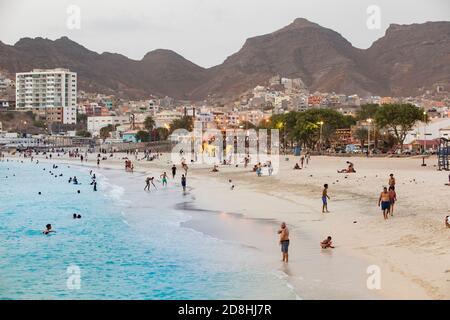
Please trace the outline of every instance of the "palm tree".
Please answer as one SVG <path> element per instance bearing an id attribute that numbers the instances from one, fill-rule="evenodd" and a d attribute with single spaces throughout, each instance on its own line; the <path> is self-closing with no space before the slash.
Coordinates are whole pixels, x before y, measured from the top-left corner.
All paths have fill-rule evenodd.
<path id="1" fill-rule="evenodd" d="M 147 116 L 144 121 L 144 128 L 149 132 L 151 132 L 155 126 L 155 122 L 153 118 L 151 116 Z"/>

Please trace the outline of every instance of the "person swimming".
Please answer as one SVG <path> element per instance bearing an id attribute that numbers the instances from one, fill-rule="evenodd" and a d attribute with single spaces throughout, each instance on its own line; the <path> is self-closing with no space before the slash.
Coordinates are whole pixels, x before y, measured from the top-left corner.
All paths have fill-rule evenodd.
<path id="1" fill-rule="evenodd" d="M 51 224 L 47 224 L 46 226 L 46 230 L 45 228 L 42 233 L 46 235 L 52 232 L 56 233 L 54 232 L 57 232 L 52 229 L 52 225 Z"/>

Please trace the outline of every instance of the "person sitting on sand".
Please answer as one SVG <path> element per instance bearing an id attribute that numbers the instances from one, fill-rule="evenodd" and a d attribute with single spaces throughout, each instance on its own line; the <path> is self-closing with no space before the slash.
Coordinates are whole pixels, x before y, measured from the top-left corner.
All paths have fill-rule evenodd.
<path id="1" fill-rule="evenodd" d="M 378 203 L 378 206 L 381 206 L 381 211 L 382 209 L 384 219 L 387 220 L 390 207 L 390 198 L 389 193 L 387 187 L 383 187 L 383 192 L 381 192 Z"/>
<path id="2" fill-rule="evenodd" d="M 296 163 L 293 169 L 296 170 L 302 169 L 301 168 L 298 163 Z"/>
<path id="3" fill-rule="evenodd" d="M 47 224 L 46 227 L 42 233 L 46 235 L 52 232 L 57 232 L 53 230 L 51 224 Z"/>
<path id="4" fill-rule="evenodd" d="M 450 215 L 447 215 L 445 219 L 445 224 L 447 228 L 450 228 Z"/>
<path id="5" fill-rule="evenodd" d="M 217 165 L 214 165 L 212 170 L 210 171 L 213 172 L 218 172 L 219 170 Z"/>
<path id="6" fill-rule="evenodd" d="M 354 173 L 356 172 L 354 166 L 352 162 L 348 161 L 347 162 L 348 166 L 347 169 L 338 170 L 338 173 Z"/>
<path id="7" fill-rule="evenodd" d="M 287 227 L 285 222 L 283 222 L 282 221 L 280 231 L 279 229 L 278 233 L 280 236 L 280 240 L 279 242 L 281 246 L 282 256 L 282 261 L 287 263 L 288 261 L 288 257 L 289 237 L 289 231 Z"/>
<path id="8" fill-rule="evenodd" d="M 333 237 L 329 236 L 327 238 L 320 243 L 322 249 L 332 248 L 336 248 L 332 245 L 332 238 Z"/>

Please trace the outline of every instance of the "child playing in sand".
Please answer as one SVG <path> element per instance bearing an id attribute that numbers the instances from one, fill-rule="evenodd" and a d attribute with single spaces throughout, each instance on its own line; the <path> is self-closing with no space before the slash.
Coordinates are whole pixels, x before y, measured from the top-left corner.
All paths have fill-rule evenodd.
<path id="1" fill-rule="evenodd" d="M 322 249 L 333 248 L 335 247 L 332 244 L 332 238 L 333 237 L 329 236 L 327 238 L 320 243 Z"/>

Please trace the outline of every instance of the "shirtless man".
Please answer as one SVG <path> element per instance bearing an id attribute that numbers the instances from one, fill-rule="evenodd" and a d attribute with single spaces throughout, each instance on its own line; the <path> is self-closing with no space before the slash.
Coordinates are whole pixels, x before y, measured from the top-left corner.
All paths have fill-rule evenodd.
<path id="1" fill-rule="evenodd" d="M 393 174 L 391 172 L 390 176 L 388 184 L 389 184 L 389 187 L 395 187 L 396 181 Z"/>
<path id="2" fill-rule="evenodd" d="M 390 198 L 389 193 L 387 187 L 383 187 L 383 192 L 381 192 L 378 203 L 378 206 L 381 206 L 381 211 L 382 209 L 384 219 L 387 220 L 388 218 L 389 211 L 390 207 Z"/>
<path id="3" fill-rule="evenodd" d="M 327 193 L 328 189 L 328 184 L 324 184 L 324 188 L 322 192 L 322 203 L 323 201 L 322 213 L 329 213 L 328 209 L 327 208 L 327 199 L 331 199 L 330 198 Z"/>
<path id="4" fill-rule="evenodd" d="M 287 263 L 288 261 L 288 257 L 289 237 L 289 231 L 284 221 L 281 224 L 281 228 L 278 232 L 278 233 L 280 236 L 280 242 L 282 254 L 282 261 Z"/>
<path id="5" fill-rule="evenodd" d="M 167 174 L 166 172 L 162 172 L 164 173 L 160 176 L 162 179 L 162 184 L 163 186 L 167 186 Z"/>

